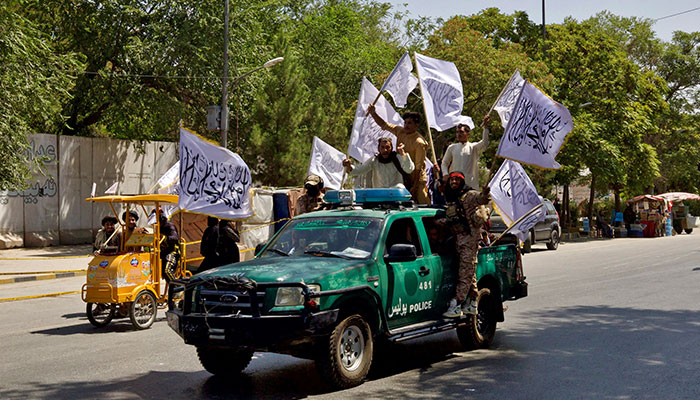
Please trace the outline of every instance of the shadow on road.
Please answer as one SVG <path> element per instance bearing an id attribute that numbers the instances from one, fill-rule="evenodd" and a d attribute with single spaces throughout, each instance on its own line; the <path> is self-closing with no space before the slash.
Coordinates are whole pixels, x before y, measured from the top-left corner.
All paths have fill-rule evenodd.
<path id="1" fill-rule="evenodd" d="M 700 341 L 700 312 L 684 310 L 669 311 L 598 306 L 582 306 L 566 308 L 550 308 L 527 314 L 527 329 L 517 329 L 518 321 L 498 333 L 493 349 L 462 353 L 454 331 L 393 346 L 387 351 L 389 363 L 379 373 L 374 372 L 366 384 L 334 395 L 358 398 L 406 399 L 441 398 L 660 398 L 699 398 L 697 346 Z M 49 385 L 30 381 L 21 389 L 0 389 L 0 398 L 64 399 L 105 397 L 167 399 L 190 398 L 202 399 L 279 397 L 299 398 L 332 392 L 320 379 L 312 362 L 288 357 L 271 358 L 268 353 L 256 353 L 256 357 L 240 378 L 232 379 L 215 378 L 203 371 L 191 373 L 151 371 L 142 375 L 119 379 L 88 380 Z M 101 332 L 87 324 L 71 327 L 65 334 Z M 129 324 L 119 324 L 111 328 L 118 329 Z M 526 386 L 526 392 L 516 391 Z M 33 333 L 58 334 L 38 331 Z"/>
<path id="2" fill-rule="evenodd" d="M 64 335 L 87 334 L 103 334 L 115 332 L 126 332 L 135 330 L 128 316 L 116 318 L 110 322 L 107 326 L 99 328 L 93 326 L 86 318 L 84 312 L 81 316 L 81 323 L 73 325 L 34 331 L 29 332 L 32 334 L 55 335 L 66 336 Z M 166 321 L 166 317 L 162 316 L 155 319 L 154 324 L 162 321 Z M 67 314 L 68 318 L 76 318 L 71 314 Z"/>

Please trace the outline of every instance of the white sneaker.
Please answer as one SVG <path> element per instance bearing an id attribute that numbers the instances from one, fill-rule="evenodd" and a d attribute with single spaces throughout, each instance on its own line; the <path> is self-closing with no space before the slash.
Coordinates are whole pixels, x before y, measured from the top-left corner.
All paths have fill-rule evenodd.
<path id="1" fill-rule="evenodd" d="M 443 313 L 443 317 L 450 318 L 458 318 L 462 316 L 462 311 L 457 303 L 455 299 L 452 299 L 449 304 L 447 311 Z"/>
<path id="2" fill-rule="evenodd" d="M 466 301 L 462 304 L 461 311 L 465 314 L 477 315 L 477 302 L 474 300 L 468 300 L 470 301 Z"/>

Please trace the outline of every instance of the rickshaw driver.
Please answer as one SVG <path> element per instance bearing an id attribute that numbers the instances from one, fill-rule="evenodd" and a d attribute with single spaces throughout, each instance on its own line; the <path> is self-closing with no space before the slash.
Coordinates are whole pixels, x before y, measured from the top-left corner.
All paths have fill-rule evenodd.
<path id="1" fill-rule="evenodd" d="M 125 224 L 124 239 L 124 243 L 128 243 L 129 239 L 134 233 L 139 234 L 147 234 L 148 232 L 145 228 L 139 227 L 136 225 L 139 218 L 137 213 L 133 210 L 129 210 L 122 213 L 122 219 Z M 118 235 L 117 243 L 121 249 L 121 235 Z M 139 248 L 134 251 L 141 251 L 141 248 Z"/>

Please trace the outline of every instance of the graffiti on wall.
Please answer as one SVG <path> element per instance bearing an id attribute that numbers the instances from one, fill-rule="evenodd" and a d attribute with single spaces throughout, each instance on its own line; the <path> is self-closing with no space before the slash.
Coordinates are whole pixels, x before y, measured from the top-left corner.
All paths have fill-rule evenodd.
<path id="1" fill-rule="evenodd" d="M 54 177 L 49 176 L 40 178 L 23 191 L 4 191 L 0 192 L 0 205 L 8 204 L 9 200 L 12 198 L 20 197 L 24 199 L 24 204 L 38 204 L 39 198 L 46 197 L 52 197 L 56 196 L 58 191 L 56 182 Z M 29 143 L 29 147 L 25 150 L 24 155 L 28 162 L 39 160 L 45 165 L 55 163 L 57 159 L 57 153 L 55 144 L 36 144 L 35 140 L 31 139 Z"/>

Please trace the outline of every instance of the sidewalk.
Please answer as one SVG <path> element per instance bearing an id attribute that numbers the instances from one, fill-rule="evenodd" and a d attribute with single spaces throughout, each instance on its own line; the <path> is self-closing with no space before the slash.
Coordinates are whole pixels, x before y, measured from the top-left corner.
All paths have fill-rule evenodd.
<path id="1" fill-rule="evenodd" d="M 0 250 L 0 284 L 13 283 L 71 277 L 85 275 L 86 268 L 91 256 L 92 246 L 88 245 L 58 246 L 39 248 L 17 248 Z"/>

